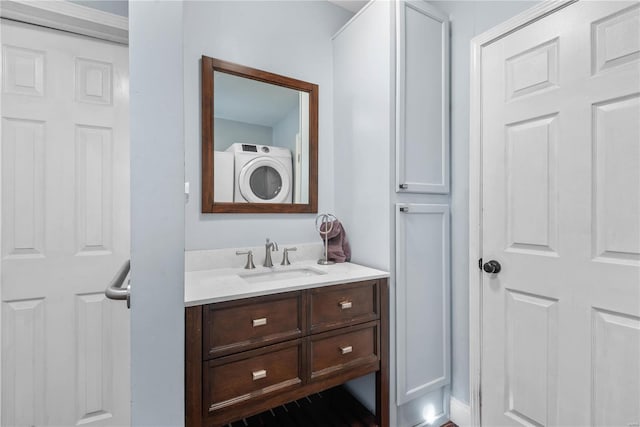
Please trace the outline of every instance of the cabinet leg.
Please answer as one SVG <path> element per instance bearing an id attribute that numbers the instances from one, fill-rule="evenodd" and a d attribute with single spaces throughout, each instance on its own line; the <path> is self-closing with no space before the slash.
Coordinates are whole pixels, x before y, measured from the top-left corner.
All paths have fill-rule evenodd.
<path id="1" fill-rule="evenodd" d="M 381 339 L 380 346 L 380 368 L 376 375 L 376 419 L 379 427 L 389 427 L 389 337 L 389 293 L 387 280 L 382 280 L 380 284 L 380 335 Z"/>

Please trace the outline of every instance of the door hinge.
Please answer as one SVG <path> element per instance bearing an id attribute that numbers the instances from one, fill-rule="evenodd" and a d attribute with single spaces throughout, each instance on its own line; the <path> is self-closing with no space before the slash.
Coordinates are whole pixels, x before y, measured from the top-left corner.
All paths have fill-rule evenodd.
<path id="1" fill-rule="evenodd" d="M 483 261 L 482 263 L 483 259 L 481 257 L 478 261 L 478 268 L 482 270 L 483 266 Z"/>

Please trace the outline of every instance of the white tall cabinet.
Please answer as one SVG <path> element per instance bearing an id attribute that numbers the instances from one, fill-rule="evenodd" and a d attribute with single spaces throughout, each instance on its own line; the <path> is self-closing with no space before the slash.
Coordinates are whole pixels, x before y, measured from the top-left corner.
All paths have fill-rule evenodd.
<path id="1" fill-rule="evenodd" d="M 395 1 L 373 0 L 334 36 L 334 113 L 336 213 L 345 225 L 352 247 L 353 261 L 391 271 L 391 422 L 395 426 L 414 425 L 426 420 L 435 425 L 448 417 L 448 402 L 450 377 L 450 252 L 449 61 L 449 31 L 447 18 L 425 1 Z M 354 384 L 355 392 L 367 400 L 367 383 Z"/>

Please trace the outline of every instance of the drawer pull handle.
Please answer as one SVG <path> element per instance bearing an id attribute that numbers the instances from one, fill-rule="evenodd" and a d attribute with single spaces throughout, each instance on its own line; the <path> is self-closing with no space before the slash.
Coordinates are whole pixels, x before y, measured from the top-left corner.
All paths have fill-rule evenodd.
<path id="1" fill-rule="evenodd" d="M 255 327 L 262 326 L 267 324 L 267 318 L 260 318 L 258 319 L 253 319 L 252 323 L 254 328 Z"/>
<path id="2" fill-rule="evenodd" d="M 350 301 L 343 301 L 339 303 L 341 309 L 343 310 L 352 308 L 352 302 Z"/>
<path id="3" fill-rule="evenodd" d="M 258 379 L 266 378 L 267 375 L 267 371 L 265 370 L 260 370 L 252 372 L 253 381 L 260 380 Z"/>
<path id="4" fill-rule="evenodd" d="M 344 347 L 340 347 L 341 354 L 344 355 L 352 352 L 353 350 L 352 346 L 346 346 Z"/>

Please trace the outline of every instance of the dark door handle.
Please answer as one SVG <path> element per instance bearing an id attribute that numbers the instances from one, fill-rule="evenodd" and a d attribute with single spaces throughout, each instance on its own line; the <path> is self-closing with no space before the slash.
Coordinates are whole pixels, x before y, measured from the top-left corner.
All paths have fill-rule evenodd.
<path id="1" fill-rule="evenodd" d="M 483 270 L 488 273 L 496 274 L 500 272 L 501 270 L 501 266 L 499 262 L 495 260 L 491 260 L 483 264 Z"/>

